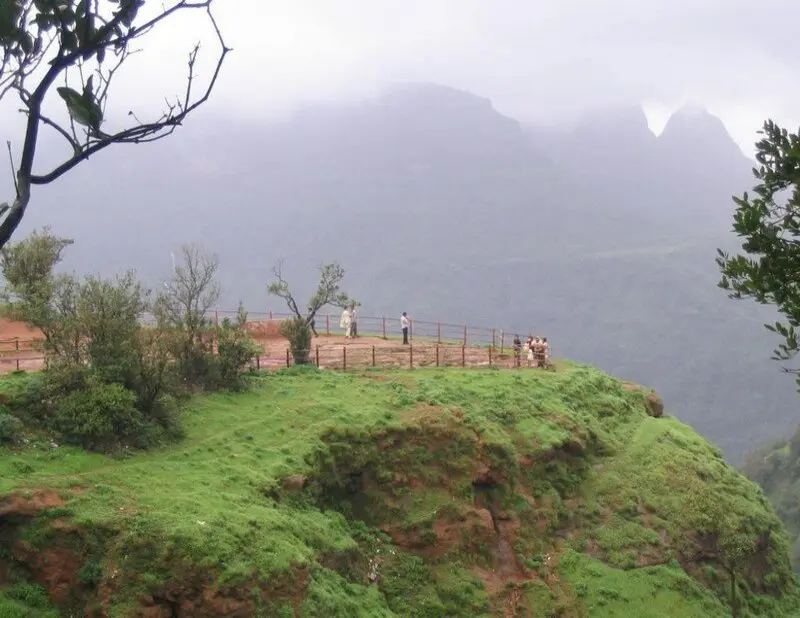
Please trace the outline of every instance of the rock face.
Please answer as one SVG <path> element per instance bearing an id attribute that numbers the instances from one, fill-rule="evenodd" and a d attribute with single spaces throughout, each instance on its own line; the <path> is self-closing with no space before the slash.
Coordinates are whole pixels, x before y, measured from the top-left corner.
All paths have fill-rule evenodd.
<path id="1" fill-rule="evenodd" d="M 649 416 L 656 418 L 662 418 L 664 411 L 664 404 L 662 398 L 654 392 L 639 385 L 624 382 L 622 384 L 625 389 L 644 395 L 645 407 Z"/>
<path id="2" fill-rule="evenodd" d="M 662 400 L 659 396 L 654 393 L 651 393 L 647 395 L 648 412 L 652 417 L 658 418 L 662 417 L 664 409 L 664 405 Z"/>
<path id="3" fill-rule="evenodd" d="M 80 490 L 13 490 L 0 500 L 0 547 L 12 550 L 0 552 L 0 615 L 5 612 L 3 590 L 22 578 L 45 589 L 52 603 L 76 615 L 150 618 L 290 616 L 447 616 L 458 618 L 561 616 L 635 616 L 658 618 L 663 607 L 683 618 L 724 618 L 729 615 L 730 564 L 735 564 L 740 600 L 752 615 L 779 618 L 798 608 L 785 531 L 758 488 L 724 463 L 717 450 L 686 426 L 663 414 L 663 402 L 649 390 L 619 382 L 594 369 L 573 367 L 552 372 L 456 370 L 372 373 L 313 372 L 271 375 L 250 393 L 205 398 L 192 412 L 203 431 L 213 422 L 226 429 L 219 436 L 191 435 L 170 453 L 139 454 L 133 462 L 104 460 L 78 474 L 61 460 L 39 474 Z M 22 452 L 5 456 L 45 464 L 37 455 Z"/>

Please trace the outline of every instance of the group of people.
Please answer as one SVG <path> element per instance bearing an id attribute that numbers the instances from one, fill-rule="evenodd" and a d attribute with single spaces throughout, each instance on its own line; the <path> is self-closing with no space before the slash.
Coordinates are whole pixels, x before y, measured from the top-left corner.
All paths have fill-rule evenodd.
<path id="1" fill-rule="evenodd" d="M 528 367 L 547 367 L 550 362 L 549 344 L 546 337 L 536 337 L 529 335 L 524 345 L 525 350 L 527 350 L 527 359 Z M 514 355 L 518 367 L 521 363 L 521 356 L 523 348 L 519 335 L 515 335 L 513 342 Z"/>
<path id="2" fill-rule="evenodd" d="M 523 348 L 526 350 L 528 367 L 547 367 L 550 363 L 549 345 L 546 337 L 536 337 L 529 335 L 525 342 L 524 346 L 518 334 L 514 336 L 513 347 L 516 365 L 520 367 Z M 357 307 L 352 304 L 343 310 L 340 319 L 340 328 L 344 329 L 346 339 L 358 338 L 358 328 Z M 411 322 L 407 312 L 403 312 L 400 318 L 400 324 L 402 331 L 404 345 L 408 345 Z"/>
<path id="3" fill-rule="evenodd" d="M 345 333 L 345 338 L 349 339 L 358 337 L 358 333 L 357 310 L 355 305 L 353 304 L 343 310 L 340 319 L 340 328 L 344 329 Z M 403 335 L 403 345 L 409 345 L 410 319 L 406 312 L 403 312 L 400 319 L 400 322 Z"/>
<path id="4" fill-rule="evenodd" d="M 358 334 L 357 311 L 355 304 L 352 304 L 343 310 L 340 320 L 340 328 L 345 329 L 345 339 L 357 338 Z"/>

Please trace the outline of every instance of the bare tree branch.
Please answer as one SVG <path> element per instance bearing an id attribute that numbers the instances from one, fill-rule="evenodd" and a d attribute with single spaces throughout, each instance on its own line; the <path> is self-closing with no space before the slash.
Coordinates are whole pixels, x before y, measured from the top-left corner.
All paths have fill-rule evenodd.
<path id="1" fill-rule="evenodd" d="M 273 268 L 273 273 L 277 280 L 268 286 L 268 292 L 285 300 L 290 311 L 296 315 L 298 319 L 305 319 L 300 311 L 296 302 L 289 289 L 288 283 L 283 277 L 282 273 L 284 260 L 281 258 Z"/>
<path id="2" fill-rule="evenodd" d="M 297 303 L 290 291 L 288 283 L 282 276 L 283 261 L 281 258 L 273 269 L 276 280 L 268 285 L 268 293 L 284 299 L 291 312 L 308 324 L 313 321 L 317 312 L 327 305 L 345 308 L 356 302 L 345 293 L 340 291 L 340 284 L 344 277 L 344 270 L 337 262 L 320 266 L 320 280 L 316 291 L 309 301 L 307 307 L 307 313 L 304 317 L 300 310 Z"/>

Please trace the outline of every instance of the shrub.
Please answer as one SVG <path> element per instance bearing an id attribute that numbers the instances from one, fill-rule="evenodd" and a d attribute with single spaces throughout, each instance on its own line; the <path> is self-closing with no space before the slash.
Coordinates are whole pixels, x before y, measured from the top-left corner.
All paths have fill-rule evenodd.
<path id="1" fill-rule="evenodd" d="M 96 587 L 98 583 L 102 580 L 103 572 L 101 565 L 95 560 L 90 559 L 85 562 L 78 574 L 78 581 L 82 584 L 92 587 Z"/>
<path id="2" fill-rule="evenodd" d="M 60 401 L 72 392 L 85 388 L 90 375 L 89 367 L 73 364 L 65 361 L 55 360 L 50 367 L 29 383 L 25 411 L 26 422 L 37 425 L 44 429 L 50 429 Z"/>
<path id="3" fill-rule="evenodd" d="M 255 357 L 262 352 L 260 347 L 253 339 L 245 327 L 247 315 L 241 306 L 235 320 L 224 319 L 218 333 L 217 353 L 216 362 L 218 366 L 220 385 L 229 388 L 239 388 L 242 384 L 242 373 L 252 362 Z"/>
<path id="4" fill-rule="evenodd" d="M 21 420 L 14 416 L 4 411 L 0 411 L 0 444 L 12 444 L 18 442 L 21 436 L 23 428 L 23 424 Z"/>
<path id="5" fill-rule="evenodd" d="M 46 609 L 51 606 L 47 593 L 43 587 L 37 584 L 32 584 L 20 581 L 7 590 L 7 596 L 12 599 L 19 601 L 31 608 L 42 609 Z"/>
<path id="6" fill-rule="evenodd" d="M 85 388 L 71 392 L 58 401 L 56 414 L 52 421 L 52 426 L 66 442 L 97 450 L 112 450 L 124 445 L 143 446 L 148 442 L 148 429 L 142 413 L 135 408 L 136 394 L 119 384 L 109 384 L 90 378 Z"/>
<path id="7" fill-rule="evenodd" d="M 311 329 L 304 318 L 296 318 L 284 321 L 281 325 L 281 334 L 288 339 L 290 346 L 290 350 L 296 365 L 304 365 L 309 363 L 312 334 Z"/>

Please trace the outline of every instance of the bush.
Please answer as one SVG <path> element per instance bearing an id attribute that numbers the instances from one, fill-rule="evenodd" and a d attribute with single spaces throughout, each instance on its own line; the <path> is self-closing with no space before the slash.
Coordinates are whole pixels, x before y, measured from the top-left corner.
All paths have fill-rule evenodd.
<path id="1" fill-rule="evenodd" d="M 0 444 L 6 445 L 9 444 L 13 444 L 19 441 L 23 430 L 23 424 L 21 420 L 14 416 L 4 411 L 0 411 Z"/>
<path id="2" fill-rule="evenodd" d="M 246 315 L 242 309 L 234 322 L 226 318 L 223 322 L 218 332 L 217 353 L 216 362 L 218 366 L 220 385 L 229 388 L 238 388 L 242 386 L 242 373 L 252 362 L 255 357 L 261 353 L 262 349 L 253 339 L 245 327 Z"/>
<path id="3" fill-rule="evenodd" d="M 305 319 L 301 318 L 295 318 L 282 322 L 281 327 L 281 334 L 288 339 L 290 346 L 290 350 L 296 365 L 301 365 L 309 364 L 312 333 L 310 328 Z"/>
<path id="4" fill-rule="evenodd" d="M 31 608 L 42 609 L 47 609 L 50 605 L 48 594 L 41 585 L 21 582 L 12 586 L 6 593 L 9 598 L 16 600 L 26 605 Z"/>
<path id="5" fill-rule="evenodd" d="M 71 392 L 57 402 L 57 412 L 52 420 L 52 426 L 66 442 L 95 450 L 113 450 L 125 445 L 145 446 L 150 437 L 146 421 L 142 413 L 135 408 L 136 394 L 119 384 L 108 384 L 90 378 L 85 388 Z"/>
<path id="6" fill-rule="evenodd" d="M 142 365 L 139 380 L 129 388 L 122 384 L 105 382 L 106 374 L 93 368 L 60 361 L 42 373 L 37 380 L 31 381 L 28 396 L 29 406 L 27 411 L 29 422 L 37 424 L 40 428 L 56 432 L 62 441 L 94 450 L 109 451 L 125 446 L 143 448 L 158 443 L 180 439 L 185 435 L 179 413 L 179 400 L 168 388 L 167 379 L 155 365 Z"/>
<path id="7" fill-rule="evenodd" d="M 78 581 L 82 584 L 94 588 L 99 584 L 103 576 L 103 571 L 101 565 L 95 560 L 90 559 L 84 563 L 78 574 Z"/>

